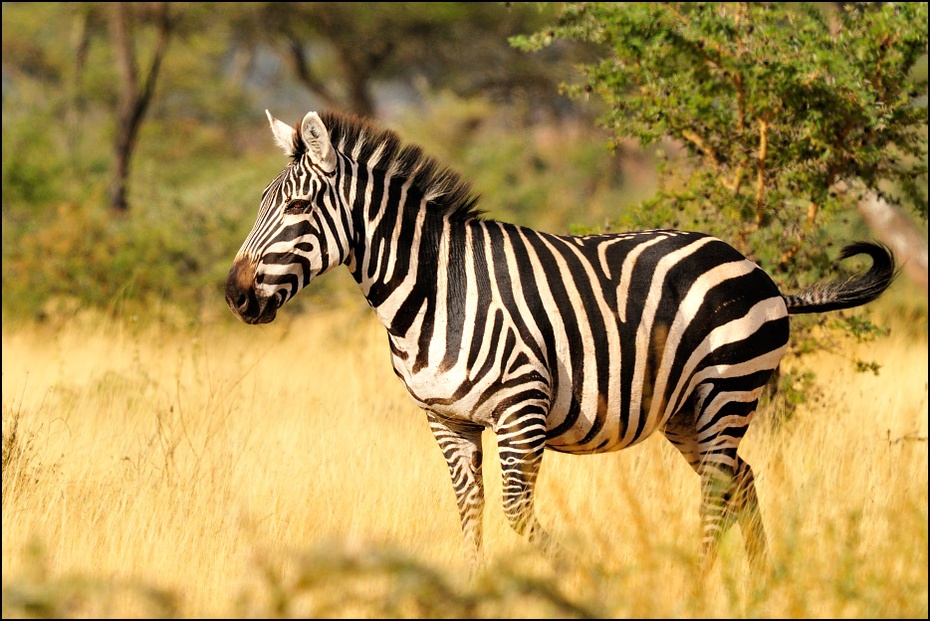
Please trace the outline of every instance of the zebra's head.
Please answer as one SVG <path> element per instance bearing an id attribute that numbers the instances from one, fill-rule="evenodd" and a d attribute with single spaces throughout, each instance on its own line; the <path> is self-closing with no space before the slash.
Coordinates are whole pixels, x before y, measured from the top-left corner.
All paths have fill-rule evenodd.
<path id="1" fill-rule="evenodd" d="M 264 191 L 256 223 L 240 248 L 228 275 L 225 292 L 227 304 L 234 314 L 247 323 L 255 324 L 272 322 L 280 308 L 318 275 L 346 261 L 348 256 L 349 222 L 339 214 L 340 202 L 335 184 L 338 159 L 327 130 L 319 115 L 314 112 L 307 113 L 296 129 L 276 119 L 266 110 L 276 142 L 292 160 Z"/>

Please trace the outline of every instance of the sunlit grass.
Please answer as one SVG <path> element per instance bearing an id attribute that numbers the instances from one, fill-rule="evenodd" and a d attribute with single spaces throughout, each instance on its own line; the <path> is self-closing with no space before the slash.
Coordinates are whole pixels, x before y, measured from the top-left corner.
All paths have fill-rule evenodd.
<path id="1" fill-rule="evenodd" d="M 764 411 L 742 445 L 756 476 L 774 564 L 774 574 L 755 580 L 748 574 L 738 529 L 728 536 L 714 574 L 703 578 L 691 571 L 699 550 L 698 480 L 681 458 L 660 436 L 619 454 L 577 457 L 546 453 L 537 501 L 540 518 L 576 557 L 574 563 L 556 568 L 509 529 L 500 508 L 500 482 L 493 437 L 485 436 L 487 566 L 468 581 L 458 517 L 446 466 L 424 420 L 391 370 L 385 333 L 365 308 L 354 306 L 253 327 L 227 325 L 184 332 L 130 323 L 3 327 L 3 616 L 372 616 L 927 617 L 927 337 L 891 336 L 846 352 L 876 359 L 882 366 L 880 375 L 853 373 L 848 356 L 822 355 L 815 364 L 822 397 L 802 407 L 785 427 L 771 425 Z"/>

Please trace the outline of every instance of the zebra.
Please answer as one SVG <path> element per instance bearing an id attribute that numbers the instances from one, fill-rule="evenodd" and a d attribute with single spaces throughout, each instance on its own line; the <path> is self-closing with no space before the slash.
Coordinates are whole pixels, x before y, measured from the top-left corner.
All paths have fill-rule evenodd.
<path id="1" fill-rule="evenodd" d="M 487 218 L 477 205 L 479 199 L 459 174 L 370 120 L 336 111 L 309 112 L 292 128 L 265 111 L 275 140 L 291 161 L 264 190 L 256 221 L 231 264 L 224 295 L 232 313 L 247 324 L 271 323 L 282 306 L 319 275 L 345 264 L 387 333 L 393 370 L 421 409 L 447 462 L 459 510 L 466 558 L 473 567 L 483 559 L 482 431 L 489 428 L 496 436 L 503 481 L 502 508 L 512 530 L 559 558 L 563 549 L 540 524 L 534 511 L 534 491 L 545 449 L 572 454 L 590 454 L 625 449 L 660 431 L 700 477 L 701 557 L 704 567 L 714 564 L 722 534 L 738 523 L 753 567 L 767 564 L 767 544 L 752 469 L 737 451 L 763 390 L 787 349 L 790 314 L 823 312 L 860 306 L 877 298 L 896 277 L 894 256 L 876 242 L 856 242 L 842 249 L 840 260 L 862 254 L 870 256 L 871 268 L 848 279 L 817 284 L 795 295 L 783 294 L 763 270 L 723 240 L 695 231 L 652 230 L 578 236 L 556 235 Z"/>

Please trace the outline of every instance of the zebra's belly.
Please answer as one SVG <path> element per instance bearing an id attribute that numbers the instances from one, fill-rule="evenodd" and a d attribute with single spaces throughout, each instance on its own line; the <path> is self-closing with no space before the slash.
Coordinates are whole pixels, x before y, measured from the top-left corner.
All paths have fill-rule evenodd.
<path id="1" fill-rule="evenodd" d="M 506 356 L 499 354 L 492 356 L 493 364 L 465 365 L 466 356 L 460 357 L 457 364 L 444 369 L 428 364 L 416 370 L 411 362 L 417 360 L 416 351 L 394 346 L 392 359 L 395 372 L 405 385 L 413 401 L 422 408 L 446 418 L 472 422 L 497 432 L 502 426 L 510 424 L 514 416 L 545 417 L 547 430 L 547 447 L 562 452 L 581 454 L 614 451 L 636 444 L 663 425 L 668 413 L 658 404 L 651 413 L 653 387 L 648 379 L 647 365 L 634 365 L 632 379 L 619 371 L 619 338 L 605 346 L 612 355 L 607 366 L 592 353 L 573 358 L 568 339 L 556 339 L 555 354 L 550 365 L 533 354 L 541 348 L 516 340 Z"/>
<path id="2" fill-rule="evenodd" d="M 615 451 L 632 446 L 655 432 L 666 421 L 665 411 L 649 417 L 649 411 L 640 411 L 634 414 L 629 411 L 629 400 L 616 398 L 612 400 L 603 394 L 585 395 L 566 387 L 564 395 L 554 394 L 553 403 L 547 418 L 548 430 L 547 448 L 560 452 L 575 454 L 588 454 Z"/>
<path id="3" fill-rule="evenodd" d="M 613 399 L 584 383 L 577 387 L 565 378 L 560 384 L 544 373 L 530 373 L 519 378 L 490 374 L 480 378 L 465 376 L 453 369 L 446 372 L 429 369 L 413 372 L 399 360 L 395 360 L 395 369 L 416 404 L 445 418 L 472 422 L 496 431 L 507 422 L 510 415 L 531 412 L 545 416 L 547 428 L 547 448 L 561 452 L 580 454 L 614 451 L 636 444 L 657 429 L 665 416 L 649 417 L 648 412 L 632 415 L 628 412 L 630 399 L 620 399 L 619 377 L 612 379 L 609 393 Z M 634 389 L 633 402 L 642 405 L 641 389 Z M 563 386 L 561 391 L 552 392 L 553 386 Z"/>

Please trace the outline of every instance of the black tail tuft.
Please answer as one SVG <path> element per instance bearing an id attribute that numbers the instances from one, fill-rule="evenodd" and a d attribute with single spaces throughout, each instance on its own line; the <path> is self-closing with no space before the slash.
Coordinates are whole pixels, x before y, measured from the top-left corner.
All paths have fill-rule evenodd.
<path id="1" fill-rule="evenodd" d="M 890 250 L 881 244 L 870 242 L 856 242 L 843 248 L 839 261 L 862 253 L 869 255 L 873 262 L 871 267 L 867 272 L 842 281 L 816 284 L 796 295 L 783 295 L 789 314 L 814 313 L 845 309 L 860 306 L 875 300 L 884 292 L 897 276 L 894 258 Z"/>

